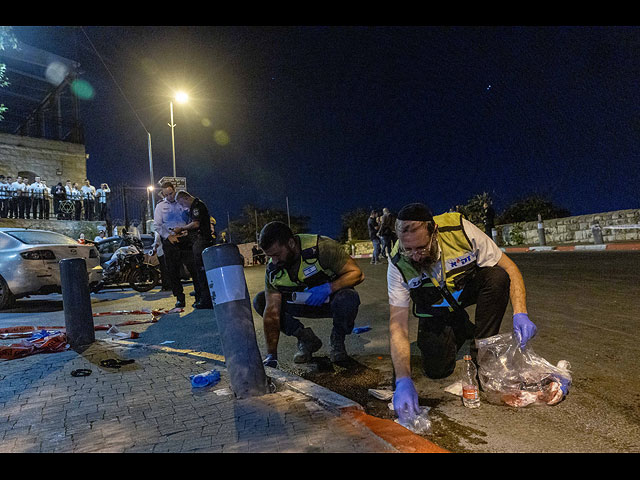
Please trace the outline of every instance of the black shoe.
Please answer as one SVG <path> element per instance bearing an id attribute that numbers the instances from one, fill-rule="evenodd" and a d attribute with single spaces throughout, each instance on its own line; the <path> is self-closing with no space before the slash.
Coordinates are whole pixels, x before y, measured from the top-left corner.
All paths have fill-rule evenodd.
<path id="1" fill-rule="evenodd" d="M 313 332 L 310 327 L 307 327 L 302 329 L 294 335 L 298 338 L 298 342 L 297 346 L 298 350 L 294 355 L 293 360 L 296 363 L 307 363 L 311 361 L 313 353 L 319 350 L 322 346 L 322 342 Z"/>
<path id="2" fill-rule="evenodd" d="M 346 336 L 338 334 L 333 329 L 330 338 L 330 359 L 333 363 L 346 362 L 349 358 L 348 354 L 347 354 L 344 342 Z"/>
<path id="3" fill-rule="evenodd" d="M 211 303 L 205 302 L 196 302 L 193 304 L 193 308 L 198 309 L 213 309 L 213 305 Z"/>
<path id="4" fill-rule="evenodd" d="M 185 306 L 185 298 L 184 294 L 182 295 L 177 297 L 177 301 L 175 305 L 176 308 L 184 308 Z"/>
<path id="5" fill-rule="evenodd" d="M 263 361 L 263 365 L 269 367 L 274 368 L 278 368 L 278 363 L 277 359 L 274 355 L 270 354 L 268 354 Z"/>

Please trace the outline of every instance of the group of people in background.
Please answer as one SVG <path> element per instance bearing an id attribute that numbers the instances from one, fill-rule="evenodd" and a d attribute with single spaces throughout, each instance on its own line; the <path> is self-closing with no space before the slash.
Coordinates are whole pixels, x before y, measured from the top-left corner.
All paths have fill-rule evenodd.
<path id="1" fill-rule="evenodd" d="M 50 219 L 52 211 L 55 219 L 66 220 L 97 220 L 106 221 L 108 214 L 108 198 L 111 191 L 107 183 L 102 183 L 97 190 L 86 178 L 79 188 L 78 183 L 67 180 L 65 185 L 60 182 L 50 188 L 40 176 L 36 176 L 33 182 L 29 184 L 28 179 L 18 176 L 14 179 L 10 176 L 0 175 L 0 218 L 29 219 Z"/>
<path id="2" fill-rule="evenodd" d="M 381 263 L 379 258 L 390 258 L 391 251 L 393 244 L 396 239 L 394 230 L 395 218 L 386 206 L 382 211 L 382 215 L 376 210 L 371 211 L 367 224 L 369 235 L 373 245 L 373 251 L 371 263 L 376 264 Z"/>

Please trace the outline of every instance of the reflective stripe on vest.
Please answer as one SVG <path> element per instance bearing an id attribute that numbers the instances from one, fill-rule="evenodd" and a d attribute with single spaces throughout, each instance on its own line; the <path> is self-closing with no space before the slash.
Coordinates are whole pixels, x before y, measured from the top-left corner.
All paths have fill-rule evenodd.
<path id="1" fill-rule="evenodd" d="M 474 275 L 477 265 L 477 260 L 470 241 L 466 234 L 462 225 L 462 214 L 453 212 L 435 216 L 434 220 L 438 226 L 438 235 L 437 239 L 441 252 L 441 261 L 446 288 L 452 295 L 451 301 L 457 301 L 464 287 L 465 282 Z M 410 290 L 410 296 L 414 303 L 413 312 L 416 316 L 431 316 L 455 309 L 445 300 L 427 272 L 419 272 L 413 264 L 399 253 L 399 240 L 394 246 L 391 255 L 391 260 L 401 273 Z"/>

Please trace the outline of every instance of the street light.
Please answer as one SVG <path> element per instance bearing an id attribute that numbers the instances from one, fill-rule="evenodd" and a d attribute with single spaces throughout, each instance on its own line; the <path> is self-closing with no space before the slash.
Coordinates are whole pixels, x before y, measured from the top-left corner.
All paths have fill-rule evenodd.
<path id="1" fill-rule="evenodd" d="M 151 185 L 147 187 L 147 207 L 149 214 L 149 219 L 153 219 L 154 212 L 155 208 L 155 204 L 153 207 L 153 210 L 151 210 L 151 203 L 150 199 L 154 198 L 153 197 L 154 186 L 152 185 Z"/>
<path id="2" fill-rule="evenodd" d="M 173 161 L 173 176 L 175 179 L 176 175 L 175 150 L 175 145 L 174 128 L 175 126 L 173 118 L 173 101 L 170 101 L 170 113 L 171 123 L 169 123 L 172 133 L 172 139 Z M 179 103 L 186 103 L 188 100 L 188 95 L 184 92 L 177 92 L 175 96 L 175 100 Z"/>

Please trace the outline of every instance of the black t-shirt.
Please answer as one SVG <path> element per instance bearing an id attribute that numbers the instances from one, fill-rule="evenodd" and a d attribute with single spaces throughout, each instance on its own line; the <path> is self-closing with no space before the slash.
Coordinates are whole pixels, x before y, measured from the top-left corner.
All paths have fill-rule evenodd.
<path id="1" fill-rule="evenodd" d="M 200 238 L 212 240 L 210 217 L 208 210 L 205 204 L 197 198 L 195 198 L 191 205 L 189 213 L 191 221 L 195 220 L 199 221 L 199 228 L 195 230 Z"/>

